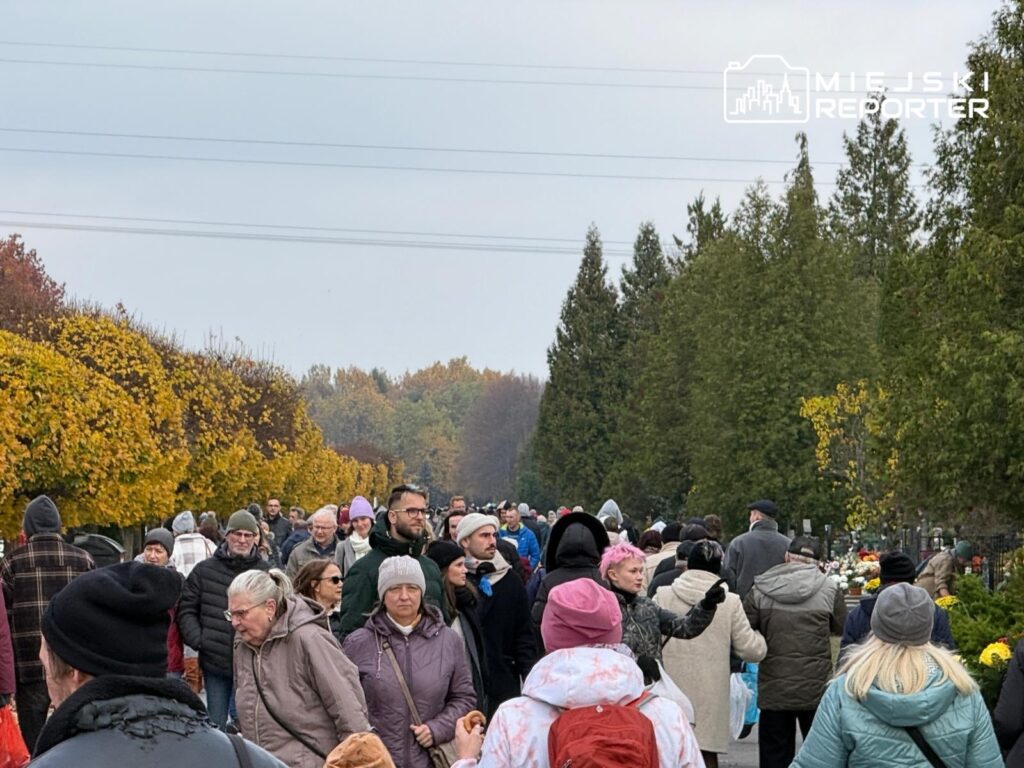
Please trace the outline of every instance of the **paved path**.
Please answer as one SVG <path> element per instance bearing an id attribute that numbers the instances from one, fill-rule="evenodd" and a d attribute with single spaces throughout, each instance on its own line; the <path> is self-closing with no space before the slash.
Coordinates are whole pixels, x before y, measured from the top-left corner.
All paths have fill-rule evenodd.
<path id="1" fill-rule="evenodd" d="M 719 762 L 719 768 L 758 768 L 758 744 L 757 740 L 758 730 L 756 725 L 751 733 L 743 740 L 731 742 L 729 752 L 721 756 Z"/>

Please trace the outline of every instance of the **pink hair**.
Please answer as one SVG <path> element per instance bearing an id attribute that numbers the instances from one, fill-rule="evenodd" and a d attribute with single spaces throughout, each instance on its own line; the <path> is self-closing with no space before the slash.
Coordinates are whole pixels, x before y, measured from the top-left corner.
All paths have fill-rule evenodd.
<path id="1" fill-rule="evenodd" d="M 630 543 L 621 540 L 620 542 L 605 549 L 600 562 L 599 569 L 602 578 L 607 578 L 607 573 L 610 567 L 617 565 L 628 560 L 636 559 L 642 562 L 645 560 L 646 556 L 644 552 Z"/>

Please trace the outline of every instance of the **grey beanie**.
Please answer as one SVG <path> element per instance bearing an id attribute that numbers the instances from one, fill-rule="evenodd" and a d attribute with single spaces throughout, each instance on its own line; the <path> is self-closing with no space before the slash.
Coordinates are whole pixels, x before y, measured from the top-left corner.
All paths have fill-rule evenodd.
<path id="1" fill-rule="evenodd" d="M 54 502 L 47 495 L 40 495 L 31 501 L 26 508 L 23 521 L 23 530 L 28 538 L 40 533 L 60 533 L 62 525 L 60 515 Z"/>
<path id="2" fill-rule="evenodd" d="M 195 520 L 193 514 L 190 510 L 186 510 L 176 515 L 172 523 L 172 530 L 175 535 L 179 535 L 193 533 L 195 529 Z"/>
<path id="3" fill-rule="evenodd" d="M 872 631 L 877 638 L 888 643 L 913 646 L 926 644 L 931 638 L 934 619 L 935 605 L 927 591 L 904 582 L 900 582 L 885 587 L 879 594 L 870 621 Z"/>
<path id="4" fill-rule="evenodd" d="M 378 570 L 378 596 L 382 600 L 389 589 L 404 584 L 414 585 L 420 589 L 421 593 L 425 592 L 425 580 L 422 567 L 418 561 L 407 555 L 387 557 L 381 563 Z"/>
<path id="5" fill-rule="evenodd" d="M 150 530 L 146 535 L 144 541 L 144 547 L 151 543 L 156 543 L 162 546 L 169 556 L 173 554 L 174 542 L 174 538 L 172 534 L 163 527 L 158 527 Z"/>
<path id="6" fill-rule="evenodd" d="M 497 517 L 475 512 L 467 515 L 459 522 L 456 532 L 456 542 L 460 544 L 466 538 L 470 536 L 482 527 L 490 525 L 494 526 L 496 534 L 501 527 Z"/>

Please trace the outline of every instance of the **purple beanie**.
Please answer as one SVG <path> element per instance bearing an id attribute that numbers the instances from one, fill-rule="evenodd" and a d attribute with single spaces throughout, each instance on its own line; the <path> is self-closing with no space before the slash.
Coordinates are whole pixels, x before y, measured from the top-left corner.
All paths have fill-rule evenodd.
<path id="1" fill-rule="evenodd" d="M 350 521 L 360 518 L 368 518 L 372 520 L 375 518 L 372 507 L 368 501 L 362 496 L 356 496 L 352 501 L 349 508 L 349 517 Z"/>
<path id="2" fill-rule="evenodd" d="M 583 577 L 558 585 L 549 593 L 541 624 L 541 632 L 544 645 L 549 652 L 562 649 L 588 645 L 615 644 L 622 642 L 622 618 L 620 606 L 614 594 L 591 579 Z"/>

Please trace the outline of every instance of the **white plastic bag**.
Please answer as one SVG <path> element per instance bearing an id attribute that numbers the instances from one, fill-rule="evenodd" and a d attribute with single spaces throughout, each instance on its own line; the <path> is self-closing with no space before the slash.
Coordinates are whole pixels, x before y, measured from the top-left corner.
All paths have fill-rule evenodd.
<path id="1" fill-rule="evenodd" d="M 733 672 L 730 676 L 730 737 L 734 740 L 738 739 L 744 727 L 746 712 L 753 694 L 743 681 L 741 675 Z"/>
<path id="2" fill-rule="evenodd" d="M 692 725 L 696 724 L 695 714 L 692 704 L 684 692 L 674 682 L 660 661 L 658 663 L 661 679 L 649 686 L 648 690 L 653 694 L 672 701 L 678 704 L 687 720 Z"/>

